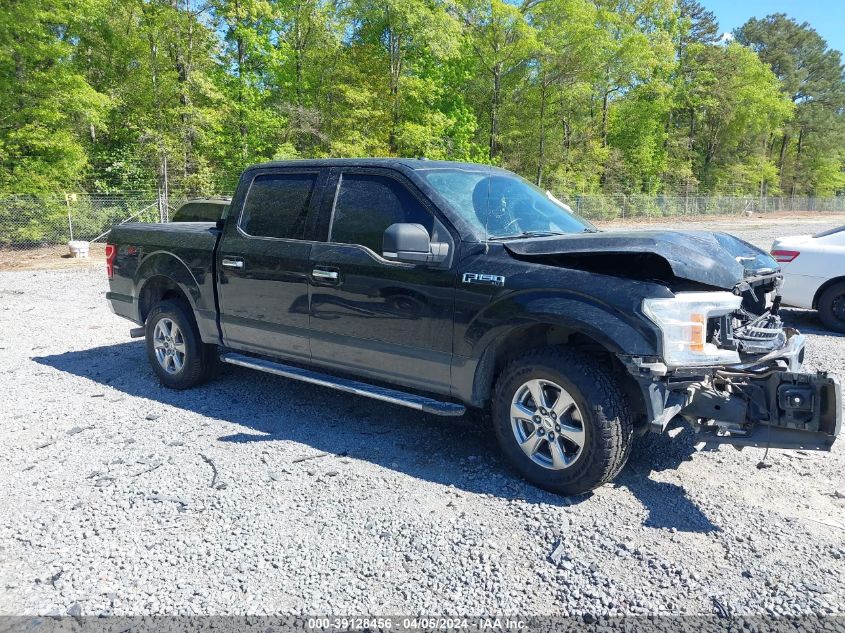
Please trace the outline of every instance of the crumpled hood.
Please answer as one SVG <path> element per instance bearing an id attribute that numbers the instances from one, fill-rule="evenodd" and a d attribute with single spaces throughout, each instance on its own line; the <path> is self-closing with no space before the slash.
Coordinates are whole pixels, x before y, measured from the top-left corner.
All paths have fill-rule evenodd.
<path id="1" fill-rule="evenodd" d="M 559 255 L 576 259 L 580 256 L 591 257 L 629 254 L 634 255 L 653 254 L 665 260 L 675 277 L 730 290 L 746 278 L 773 273 L 779 270 L 778 263 L 764 251 L 727 233 L 703 231 L 646 230 L 642 231 L 613 231 L 555 236 L 507 241 L 504 245 L 511 254 L 525 258 Z M 573 267 L 577 267 L 577 262 L 573 262 Z"/>

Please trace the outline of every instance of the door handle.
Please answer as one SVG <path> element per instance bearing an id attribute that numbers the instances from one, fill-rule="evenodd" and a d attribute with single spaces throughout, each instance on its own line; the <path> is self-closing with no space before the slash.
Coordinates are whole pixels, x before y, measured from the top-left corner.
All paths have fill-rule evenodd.
<path id="1" fill-rule="evenodd" d="M 239 259 L 223 259 L 221 263 L 222 266 L 227 268 L 244 269 L 244 261 Z"/>
<path id="2" fill-rule="evenodd" d="M 337 271 L 330 271 L 318 269 L 314 269 L 312 272 L 312 276 L 317 279 L 330 280 L 334 281 L 338 280 L 338 276 L 339 276 Z"/>

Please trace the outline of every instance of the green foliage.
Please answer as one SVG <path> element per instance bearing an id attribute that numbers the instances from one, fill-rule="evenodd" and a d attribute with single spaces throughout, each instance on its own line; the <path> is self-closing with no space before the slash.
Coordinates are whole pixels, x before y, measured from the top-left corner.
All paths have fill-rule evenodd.
<path id="1" fill-rule="evenodd" d="M 842 153 L 845 142 L 845 73 L 840 52 L 828 48 L 823 38 L 806 23 L 800 24 L 783 14 L 774 14 L 762 19 L 751 19 L 736 32 L 737 41 L 750 47 L 772 70 L 779 80 L 781 94 L 795 105 L 795 116 L 785 124 L 781 133 L 772 143 L 772 153 L 777 153 L 776 160 L 779 179 L 783 190 L 792 195 L 808 194 L 823 196 L 842 189 L 843 173 Z"/>
<path id="2" fill-rule="evenodd" d="M 87 127 L 99 125 L 109 105 L 108 98 L 94 89 L 77 69 L 71 58 L 74 51 L 74 38 L 87 20 L 99 8 L 90 2 L 67 0 L 20 0 L 5 4 L 0 14 L 0 113 L 0 188 L 25 192 L 74 186 L 79 182 L 88 161 L 83 138 Z"/>
<path id="3" fill-rule="evenodd" d="M 736 44 L 720 45 L 715 17 L 696 0 L 221 0 L 13 0 L 0 10 L 0 190 L 12 193 L 82 191 L 119 192 L 162 189 L 185 195 L 232 191 L 244 166 L 264 160 L 340 156 L 414 156 L 493 163 L 509 167 L 555 192 L 625 194 L 625 200 L 640 202 L 639 194 L 714 192 L 827 196 L 845 190 L 845 88 L 841 59 L 812 28 L 779 14 L 751 20 L 736 32 Z M 62 218 L 61 205 L 34 212 L 30 238 Z M 641 213 L 662 214 L 666 209 L 642 207 Z M 92 226 L 105 221 L 92 211 Z M 618 204 L 611 196 L 606 211 Z"/>

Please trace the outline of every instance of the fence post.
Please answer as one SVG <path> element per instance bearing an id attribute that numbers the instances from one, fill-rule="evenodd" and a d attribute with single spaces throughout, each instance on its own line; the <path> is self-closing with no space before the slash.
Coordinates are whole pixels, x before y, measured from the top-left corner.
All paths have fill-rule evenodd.
<path id="1" fill-rule="evenodd" d="M 70 241 L 74 241 L 73 233 L 73 229 L 71 209 L 71 199 L 75 200 L 76 196 L 75 194 L 70 194 L 66 193 L 64 194 L 67 210 L 68 220 Z"/>

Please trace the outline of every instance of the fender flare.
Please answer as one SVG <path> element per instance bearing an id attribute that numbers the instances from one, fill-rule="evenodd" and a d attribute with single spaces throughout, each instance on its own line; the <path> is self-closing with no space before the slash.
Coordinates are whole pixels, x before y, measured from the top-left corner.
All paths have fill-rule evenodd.
<path id="1" fill-rule="evenodd" d="M 466 356 L 475 359 L 471 401 L 478 403 L 486 397 L 495 378 L 496 357 L 503 343 L 513 334 L 528 327 L 539 325 L 556 326 L 584 334 L 613 354 L 650 356 L 659 354 L 659 331 L 643 317 L 637 318 L 636 312 L 624 313 L 600 302 L 594 297 L 568 292 L 543 292 L 536 293 L 517 293 L 487 306 L 468 327 L 462 344 L 466 346 Z"/>
<path id="2" fill-rule="evenodd" d="M 199 283 L 185 262 L 172 253 L 165 251 L 155 251 L 147 256 L 140 264 L 135 273 L 133 283 L 137 293 L 136 300 L 139 304 L 139 317 L 140 315 L 140 299 L 148 283 L 156 277 L 164 277 L 173 281 L 186 297 L 196 318 L 197 308 L 197 303 L 201 298 Z"/>

